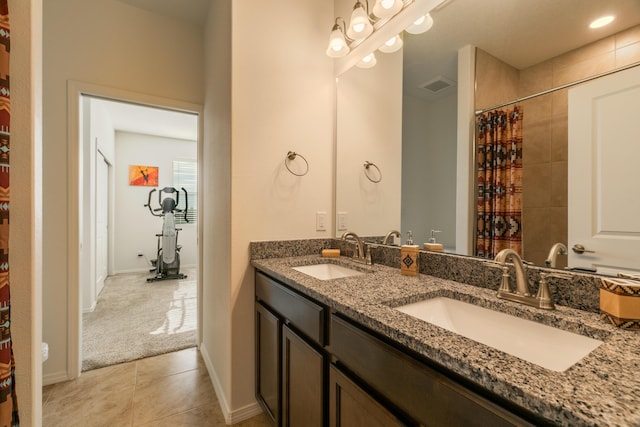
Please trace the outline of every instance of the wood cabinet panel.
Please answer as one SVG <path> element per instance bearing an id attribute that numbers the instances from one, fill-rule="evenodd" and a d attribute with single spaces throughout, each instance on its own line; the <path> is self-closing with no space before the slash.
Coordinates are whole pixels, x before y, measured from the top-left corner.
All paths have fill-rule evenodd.
<path id="1" fill-rule="evenodd" d="M 281 352 L 281 344 L 280 333 L 281 323 L 280 319 L 259 303 L 256 303 L 256 397 L 267 414 L 271 418 L 275 425 L 279 425 L 280 408 L 280 404 Z"/>
<path id="2" fill-rule="evenodd" d="M 446 376 L 382 341 L 349 322 L 336 316 L 331 316 L 331 353 L 352 372 L 404 412 L 424 425 L 435 426 L 532 426 L 529 422 L 457 383 Z"/>
<path id="3" fill-rule="evenodd" d="M 293 324 L 304 334 L 321 345 L 325 345 L 325 327 L 327 316 L 325 308 L 259 272 L 256 272 L 256 298 L 261 301 L 266 305 L 272 308 Z"/>
<path id="4" fill-rule="evenodd" d="M 315 349 L 287 327 L 283 326 L 282 333 L 282 426 L 307 427 L 322 426 L 324 422 L 324 400 L 325 360 L 324 355 Z"/>
<path id="5" fill-rule="evenodd" d="M 329 427 L 397 427 L 405 425 L 390 412 L 347 377 L 334 366 L 330 366 L 329 385 L 329 407 Z"/>

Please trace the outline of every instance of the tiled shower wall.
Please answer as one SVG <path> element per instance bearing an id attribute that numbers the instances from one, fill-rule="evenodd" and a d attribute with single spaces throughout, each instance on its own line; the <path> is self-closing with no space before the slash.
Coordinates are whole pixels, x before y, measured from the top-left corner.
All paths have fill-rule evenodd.
<path id="1" fill-rule="evenodd" d="M 568 89 L 564 89 L 520 103 L 524 109 L 523 148 L 523 258 L 538 265 L 543 265 L 551 246 L 558 241 L 567 244 L 567 145 Z M 640 25 L 629 29 L 522 70 L 517 70 L 478 48 L 476 63 L 476 109 L 483 109 L 634 63 L 640 62 Z M 566 266 L 566 257 L 558 257 L 558 267 Z"/>

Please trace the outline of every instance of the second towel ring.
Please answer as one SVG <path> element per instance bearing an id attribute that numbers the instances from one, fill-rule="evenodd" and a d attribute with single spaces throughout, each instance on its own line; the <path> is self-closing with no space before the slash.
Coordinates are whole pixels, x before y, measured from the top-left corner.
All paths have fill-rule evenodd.
<path id="1" fill-rule="evenodd" d="M 305 157 L 300 154 L 297 153 L 292 151 L 289 151 L 285 159 L 285 166 L 290 173 L 296 176 L 304 176 L 308 173 L 309 169 L 309 165 L 308 162 Z M 289 161 L 293 161 L 296 157 L 300 157 L 305 163 L 306 167 L 304 172 L 300 173 L 295 172 L 290 169 L 288 163 Z"/>
<path id="2" fill-rule="evenodd" d="M 365 170 L 364 173 L 368 180 L 369 179 L 372 183 L 377 183 L 381 182 L 382 178 L 382 174 L 380 168 L 374 163 L 367 161 L 365 161 L 364 166 Z M 376 169 L 378 174 L 378 179 L 373 179 L 369 174 L 370 170 L 369 172 L 370 167 L 372 167 Z"/>

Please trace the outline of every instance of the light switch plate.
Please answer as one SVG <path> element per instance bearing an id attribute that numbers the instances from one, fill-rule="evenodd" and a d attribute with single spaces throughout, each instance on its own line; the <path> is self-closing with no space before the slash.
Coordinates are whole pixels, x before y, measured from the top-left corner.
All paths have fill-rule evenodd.
<path id="1" fill-rule="evenodd" d="M 348 213 L 346 212 L 338 212 L 338 230 L 341 231 L 346 231 L 348 228 Z"/>
<path id="2" fill-rule="evenodd" d="M 318 211 L 316 214 L 316 231 L 326 231 L 326 212 L 324 211 Z"/>

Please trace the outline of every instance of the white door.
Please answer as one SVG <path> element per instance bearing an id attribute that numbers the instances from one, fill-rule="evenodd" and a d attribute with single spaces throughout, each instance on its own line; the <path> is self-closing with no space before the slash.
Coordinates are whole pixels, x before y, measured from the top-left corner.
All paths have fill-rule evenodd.
<path id="1" fill-rule="evenodd" d="M 591 267 L 604 274 L 640 271 L 640 67 L 635 67 L 593 81 L 569 90 L 568 150 L 569 154 L 568 181 L 568 223 L 569 267 Z M 574 250 L 575 245 L 583 245 L 585 252 L 579 253 Z"/>
<path id="2" fill-rule="evenodd" d="M 96 171 L 96 248 L 96 258 L 95 263 L 96 267 L 95 290 L 96 298 L 102 290 L 108 272 L 108 196 L 109 188 L 108 184 L 109 166 L 100 152 L 97 152 Z"/>

